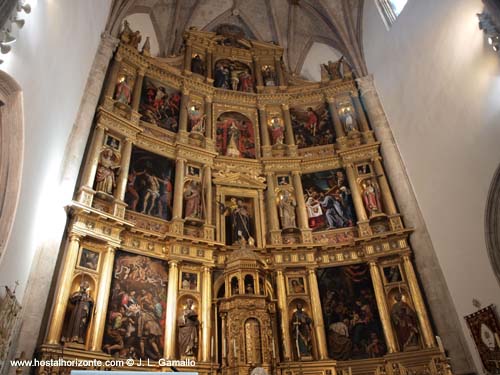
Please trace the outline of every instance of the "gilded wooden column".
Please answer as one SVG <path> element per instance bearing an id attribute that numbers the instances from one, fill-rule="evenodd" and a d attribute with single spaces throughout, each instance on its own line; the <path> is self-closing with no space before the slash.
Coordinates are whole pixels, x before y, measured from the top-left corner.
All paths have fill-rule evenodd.
<path id="1" fill-rule="evenodd" d="M 284 360 L 289 362 L 291 358 L 291 347 L 290 349 L 291 339 L 289 329 L 289 318 L 287 305 L 286 300 L 286 293 L 285 278 L 282 270 L 276 270 L 276 276 L 278 300 L 278 306 L 281 316 L 281 330 L 283 341 L 283 346 L 282 344 Z"/>
<path id="2" fill-rule="evenodd" d="M 263 87 L 264 85 L 262 74 L 260 61 L 259 58 L 255 57 L 254 57 L 253 61 L 254 69 L 254 75 L 256 79 L 257 86 L 259 87 Z"/>
<path id="3" fill-rule="evenodd" d="M 321 306 L 321 302 L 315 270 L 313 269 L 308 269 L 308 279 L 310 290 L 311 304 L 312 316 L 314 324 L 315 333 L 317 340 L 318 354 L 320 360 L 328 359 L 328 355 L 326 339 L 325 330 Z"/>
<path id="4" fill-rule="evenodd" d="M 204 362 L 210 362 L 211 358 L 211 317 L 212 295 L 212 285 L 211 268 L 204 266 L 202 269 L 202 300 L 201 307 L 202 337 L 201 347 L 202 353 L 201 360 Z"/>
<path id="5" fill-rule="evenodd" d="M 53 304 L 53 309 L 49 325 L 46 341 L 47 344 L 58 345 L 60 342 L 66 310 L 71 291 L 71 289 L 73 274 L 77 261 L 80 244 L 80 236 L 75 234 L 70 234 L 69 238 L 69 242 L 67 246 L 57 287 L 55 300 Z"/>
<path id="6" fill-rule="evenodd" d="M 431 348 L 436 346 L 432 330 L 424 301 L 421 293 L 412 263 L 410 259 L 409 255 L 403 255 L 403 263 L 409 286 L 412 298 L 422 331 L 424 343 L 427 348 Z"/>
<path id="7" fill-rule="evenodd" d="M 205 133 L 205 137 L 208 138 L 212 139 L 213 137 L 213 132 L 212 111 L 212 97 L 210 96 L 206 96 L 205 99 L 205 125 L 206 129 Z"/>
<path id="8" fill-rule="evenodd" d="M 211 51 L 207 51 L 206 56 L 206 74 L 207 78 L 212 79 L 213 77 L 213 69 L 214 71 L 213 64 L 213 54 Z"/>
<path id="9" fill-rule="evenodd" d="M 205 223 L 208 225 L 213 225 L 213 212 L 212 181 L 212 177 L 211 168 L 208 164 L 203 167 L 203 179 L 205 194 Z"/>
<path id="10" fill-rule="evenodd" d="M 176 322 L 178 290 L 179 275 L 178 264 L 177 260 L 170 260 L 169 265 L 168 285 L 167 294 L 167 303 L 165 327 L 165 339 L 164 356 L 168 359 L 176 359 Z"/>
<path id="11" fill-rule="evenodd" d="M 356 213 L 358 221 L 358 227 L 360 231 L 360 236 L 367 236 L 372 234 L 365 208 L 362 200 L 361 193 L 358 186 L 355 176 L 354 172 L 354 168 L 352 164 L 346 164 L 345 167 L 346 172 L 351 192 Z"/>
<path id="12" fill-rule="evenodd" d="M 312 242 L 312 232 L 309 227 L 307 210 L 305 205 L 305 201 L 303 193 L 303 190 L 300 173 L 297 171 L 292 171 L 292 180 L 295 192 L 296 199 L 297 203 L 297 212 L 299 229 L 301 230 L 302 234 L 302 240 L 304 243 L 308 243 Z"/>
<path id="13" fill-rule="evenodd" d="M 281 58 L 279 56 L 275 56 L 275 66 L 279 82 L 279 86 L 286 86 L 285 77 L 284 79 L 284 74 L 281 62 Z"/>
<path id="14" fill-rule="evenodd" d="M 184 53 L 184 71 L 187 72 L 191 72 L 191 68 L 192 50 L 192 46 L 190 41 L 186 42 L 186 47 Z"/>
<path id="15" fill-rule="evenodd" d="M 125 196 L 128 179 L 129 168 L 132 148 L 132 143 L 128 138 L 122 141 L 121 161 L 120 166 L 120 172 L 118 177 L 117 186 L 115 192 L 115 198 L 122 201 L 124 200 Z"/>
<path id="16" fill-rule="evenodd" d="M 266 107 L 263 105 L 258 107 L 259 117 L 260 130 L 261 134 L 262 146 L 269 146 L 271 145 L 269 132 L 267 124 L 267 116 Z"/>
<path id="17" fill-rule="evenodd" d="M 372 281 L 376 299 L 379 312 L 380 319 L 383 327 L 385 339 L 389 354 L 397 351 L 396 347 L 397 348 L 395 340 L 389 313 L 384 290 L 380 273 L 378 265 L 375 261 L 371 261 L 369 264 Z"/>
<path id="18" fill-rule="evenodd" d="M 352 102 L 353 102 L 356 111 L 357 117 L 359 121 L 360 131 L 364 133 L 370 131 L 370 129 L 366 115 L 363 107 L 359 98 L 359 95 L 356 93 L 351 93 Z"/>
<path id="19" fill-rule="evenodd" d="M 183 188 L 185 173 L 185 166 L 186 160 L 179 158 L 176 161 L 175 178 L 174 187 L 173 206 L 173 210 L 172 220 L 182 219 L 183 203 Z"/>
<path id="20" fill-rule="evenodd" d="M 372 159 L 375 173 L 378 181 L 385 206 L 385 210 L 387 215 L 393 215 L 398 214 L 387 179 L 384 172 L 380 157 L 376 157 Z"/>
<path id="21" fill-rule="evenodd" d="M 105 95 L 107 97 L 113 98 L 117 82 L 117 78 L 121 67 L 122 56 L 118 53 L 117 53 L 114 58 L 112 62 L 106 88 Z"/>
<path id="22" fill-rule="evenodd" d="M 187 131 L 188 116 L 187 112 L 190 101 L 189 91 L 187 89 L 183 89 L 180 106 L 179 119 L 179 134 L 186 133 Z"/>
<path id="23" fill-rule="evenodd" d="M 115 248 L 109 244 L 104 255 L 98 290 L 95 307 L 93 329 L 90 340 L 90 351 L 102 351 L 102 346 L 103 336 L 105 329 L 106 318 L 111 282 L 113 274 L 113 270 L 115 254 Z"/>
<path id="24" fill-rule="evenodd" d="M 283 114 L 285 125 L 285 136 L 286 144 L 289 145 L 295 145 L 293 130 L 293 129 L 290 112 L 288 104 L 283 104 L 282 107 Z"/>
<path id="25" fill-rule="evenodd" d="M 132 110 L 136 111 L 136 113 L 139 109 L 140 102 L 145 71 L 143 68 L 139 68 L 137 74 L 134 86 L 132 97 Z"/>
<path id="26" fill-rule="evenodd" d="M 268 217 L 270 237 L 271 244 L 281 244 L 282 242 L 281 233 L 278 215 L 277 211 L 275 190 L 274 175 L 273 173 L 266 173 L 267 188 L 266 193 L 266 210 L 268 214 Z"/>
<path id="27" fill-rule="evenodd" d="M 89 151 L 89 155 L 84 172 L 82 178 L 82 186 L 87 186 L 92 188 L 99 161 L 101 149 L 103 145 L 104 141 L 105 131 L 104 127 L 98 124 L 95 129 L 94 134 L 93 140 Z"/>
<path id="28" fill-rule="evenodd" d="M 331 97 L 330 96 L 327 100 L 329 108 L 330 113 L 332 117 L 335 132 L 337 141 L 340 145 L 342 144 L 341 140 L 345 137 L 345 134 L 343 126 L 336 107 L 335 99 Z"/>

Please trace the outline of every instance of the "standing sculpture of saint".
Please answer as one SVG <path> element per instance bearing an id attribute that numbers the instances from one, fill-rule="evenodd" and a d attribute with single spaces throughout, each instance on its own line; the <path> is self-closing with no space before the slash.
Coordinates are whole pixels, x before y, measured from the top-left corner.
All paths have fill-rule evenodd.
<path id="1" fill-rule="evenodd" d="M 279 210 L 282 227 L 282 229 L 296 228 L 296 215 L 295 211 L 296 203 L 294 198 L 293 198 L 288 190 L 283 190 L 279 203 Z"/>
<path id="2" fill-rule="evenodd" d="M 193 299 L 186 299 L 186 305 L 181 315 L 178 319 L 178 348 L 180 357 L 187 356 L 196 356 L 198 348 L 198 332 L 199 324 L 198 315 L 193 306 Z"/>
<path id="3" fill-rule="evenodd" d="M 61 339 L 64 342 L 76 342 L 83 345 L 85 342 L 87 330 L 90 322 L 94 303 L 89 294 L 89 283 L 85 281 L 80 284 L 80 290 L 72 294 L 69 300 L 70 309 L 69 318 Z"/>
<path id="4" fill-rule="evenodd" d="M 271 131 L 272 141 L 273 145 L 279 144 L 283 144 L 284 142 L 284 127 L 281 123 L 279 118 L 278 117 L 274 117 L 271 121 Z"/>
<path id="5" fill-rule="evenodd" d="M 380 195 L 380 191 L 376 182 L 371 182 L 373 180 L 369 179 L 363 183 L 363 200 L 367 211 L 370 217 L 374 215 L 382 212 L 381 207 Z"/>
<path id="6" fill-rule="evenodd" d="M 301 303 L 297 303 L 295 312 L 292 317 L 292 334 L 298 359 L 300 360 L 305 357 L 309 359 L 312 355 L 312 320 L 307 313 L 303 311 L 303 306 Z"/>
<path id="7" fill-rule="evenodd" d="M 115 92 L 115 97 L 114 99 L 119 102 L 124 104 L 129 105 L 131 101 L 131 89 L 129 83 L 129 78 L 126 76 L 117 84 Z"/>
<path id="8" fill-rule="evenodd" d="M 218 201 L 221 214 L 229 216 L 231 228 L 231 236 L 229 240 L 229 244 L 233 245 L 244 242 L 245 243 L 249 243 L 252 247 L 255 241 L 251 234 L 252 227 L 251 226 L 251 217 L 249 212 L 245 206 L 242 199 L 231 198 L 229 207 Z"/>
<path id="9" fill-rule="evenodd" d="M 201 218 L 202 214 L 201 195 L 201 188 L 199 183 L 195 181 L 191 181 L 187 186 L 184 192 L 185 210 L 185 217 L 188 218 L 192 217 L 193 218 Z"/>
<path id="10" fill-rule="evenodd" d="M 119 168 L 115 163 L 115 158 L 114 154 L 112 150 L 106 147 L 101 153 L 99 159 L 95 180 L 95 190 L 108 194 L 112 195 L 114 189 L 116 185 L 115 176 L 115 170 Z"/>
<path id="11" fill-rule="evenodd" d="M 241 132 L 237 126 L 233 121 L 227 132 L 228 134 L 228 139 L 229 139 L 227 148 L 225 156 L 237 157 L 241 157 L 241 153 L 238 147 L 239 140 Z"/>
<path id="12" fill-rule="evenodd" d="M 396 302 L 391 309 L 391 319 L 394 325 L 396 334 L 400 345 L 400 349 L 404 351 L 410 348 L 418 348 L 419 339 L 418 322 L 416 313 L 407 303 L 402 300 L 402 293 L 397 293 L 394 298 Z"/>

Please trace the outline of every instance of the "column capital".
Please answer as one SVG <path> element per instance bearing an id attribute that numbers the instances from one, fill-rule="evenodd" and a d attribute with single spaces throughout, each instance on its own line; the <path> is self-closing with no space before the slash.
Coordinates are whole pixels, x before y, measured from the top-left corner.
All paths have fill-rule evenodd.
<path id="1" fill-rule="evenodd" d="M 344 166 L 345 168 L 354 169 L 354 163 L 352 162 L 347 162 L 349 163 L 344 163 Z"/>
<path id="2" fill-rule="evenodd" d="M 325 96 L 326 101 L 330 104 L 336 104 L 336 100 L 335 97 L 331 96 L 327 96 L 326 98 Z"/>
<path id="3" fill-rule="evenodd" d="M 205 102 L 208 103 L 212 103 L 213 99 L 214 98 L 210 95 L 206 95 L 205 98 Z"/>
<path id="4" fill-rule="evenodd" d="M 142 67 L 138 67 L 137 72 L 138 75 L 140 76 L 144 76 L 146 72 L 146 68 Z"/>
<path id="5" fill-rule="evenodd" d="M 290 108 L 288 103 L 284 103 L 281 105 L 283 110 L 289 110 Z"/>
<path id="6" fill-rule="evenodd" d="M 116 245 L 108 244 L 107 243 L 106 248 L 107 252 L 112 253 L 114 253 L 115 252 L 117 247 Z"/>
<path id="7" fill-rule="evenodd" d="M 186 98 L 188 98 L 190 94 L 190 90 L 189 89 L 185 84 L 182 88 L 182 96 Z"/>
<path id="8" fill-rule="evenodd" d="M 172 268 L 177 268 L 180 262 L 179 261 L 175 259 L 171 259 L 171 261 L 170 259 L 168 263 L 169 265 L 169 269 Z"/>
<path id="9" fill-rule="evenodd" d="M 202 266 L 202 272 L 205 273 L 211 273 L 212 271 L 211 267 L 204 265 L 206 266 Z"/>
<path id="10" fill-rule="evenodd" d="M 379 155 L 378 155 L 371 157 L 370 161 L 371 160 L 373 162 L 379 161 L 380 162 L 382 161 L 382 157 Z"/>
<path id="11" fill-rule="evenodd" d="M 79 234 L 74 233 L 70 233 L 69 236 L 69 240 L 73 242 L 77 242 L 80 243 L 81 241 L 82 236 Z"/>
<path id="12" fill-rule="evenodd" d="M 264 111 L 265 113 L 266 109 L 266 105 L 264 104 L 259 103 L 258 106 L 257 105 L 259 111 Z"/>
<path id="13" fill-rule="evenodd" d="M 362 96 L 373 91 L 375 91 L 374 78 L 372 74 L 371 74 L 358 78 L 355 79 Z"/>

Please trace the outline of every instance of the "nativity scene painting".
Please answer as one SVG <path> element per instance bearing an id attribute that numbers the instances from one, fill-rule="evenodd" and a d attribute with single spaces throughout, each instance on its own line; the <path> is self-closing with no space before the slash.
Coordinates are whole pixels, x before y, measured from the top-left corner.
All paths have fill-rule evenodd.
<path id="1" fill-rule="evenodd" d="M 370 275 L 369 268 L 366 264 L 359 264 L 349 266 L 321 269 L 317 274 L 326 333 L 329 357 L 336 360 L 350 360 L 380 357 L 386 353 L 386 348 L 382 326 L 380 320 L 375 296 Z"/>
<path id="2" fill-rule="evenodd" d="M 116 255 L 103 343 L 103 351 L 114 356 L 136 359 L 145 359 L 150 358 L 156 360 L 162 357 L 164 345 L 165 319 L 168 275 L 166 262 L 144 256 L 118 251 Z"/>
<path id="3" fill-rule="evenodd" d="M 126 191 L 125 200 L 129 210 L 156 217 L 166 220 L 170 220 L 172 216 L 173 190 L 173 186 L 175 177 L 175 163 L 171 160 L 133 146 Z"/>
<path id="4" fill-rule="evenodd" d="M 251 120 L 245 116 L 237 112 L 225 112 L 218 117 L 216 128 L 216 145 L 218 153 L 224 156 L 246 158 L 256 158 L 256 144 L 254 126 Z"/>
<path id="5" fill-rule="evenodd" d="M 141 114 L 141 120 L 158 126 L 164 129 L 174 132 L 178 132 L 179 122 L 179 118 L 181 98 L 181 93 L 145 76 L 140 103 L 139 113 Z"/>
<path id="6" fill-rule="evenodd" d="M 356 216 L 351 193 L 344 170 L 342 169 L 331 170 L 311 173 L 302 175 L 302 182 L 304 190 L 304 196 L 308 218 L 309 227 L 314 231 L 335 229 L 355 226 L 356 220 Z"/>
<path id="7" fill-rule="evenodd" d="M 295 140 L 295 142 L 299 149 L 302 148 L 333 144 L 335 141 L 335 134 L 333 125 L 327 105 L 323 103 L 318 105 L 304 106 L 297 106 L 290 109 L 292 124 Z"/>

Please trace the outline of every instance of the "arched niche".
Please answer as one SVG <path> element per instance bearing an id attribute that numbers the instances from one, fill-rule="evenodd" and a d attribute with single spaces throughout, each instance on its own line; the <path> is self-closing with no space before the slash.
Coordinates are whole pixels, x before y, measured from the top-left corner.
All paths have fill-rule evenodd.
<path id="1" fill-rule="evenodd" d="M 253 365 L 262 363 L 262 348 L 261 329 L 261 325 L 258 319 L 252 317 L 246 320 L 244 324 L 245 332 L 245 351 L 246 363 Z"/>
<path id="2" fill-rule="evenodd" d="M 314 41 L 311 45 L 304 58 L 300 74 L 305 78 L 312 81 L 321 81 L 321 63 L 325 64 L 329 61 L 337 61 L 342 57 L 342 53 L 333 47 L 325 43 L 318 42 Z"/>
<path id="3" fill-rule="evenodd" d="M 249 158 L 253 159 L 256 158 L 256 134 L 253 122 L 246 116 L 238 112 L 231 111 L 220 114 L 217 119 L 216 130 L 216 144 L 217 150 L 221 155 L 230 157 Z"/>
<path id="4" fill-rule="evenodd" d="M 488 254 L 497 280 L 500 284 L 500 165 L 494 175 L 490 188 L 486 204 L 485 221 L 485 237 Z"/>
<path id="5" fill-rule="evenodd" d="M 255 294 L 255 289 L 256 291 L 255 284 L 255 283 L 253 275 L 248 274 L 244 276 L 245 294 Z"/>
<path id="6" fill-rule="evenodd" d="M 148 36 L 150 40 L 150 46 L 151 56 L 155 57 L 160 55 L 160 48 L 156 31 L 151 18 L 149 14 L 143 13 L 134 13 L 126 16 L 124 20 L 128 21 L 132 30 L 139 30 L 141 34 L 142 38 L 140 46 L 140 49 Z"/>
<path id="7" fill-rule="evenodd" d="M 178 299 L 177 308 L 177 334 L 176 340 L 177 358 L 192 357 L 196 360 L 200 353 L 200 349 L 199 345 L 201 336 L 201 326 L 200 322 L 201 308 L 201 303 L 196 296 L 189 294 L 184 294 Z M 198 323 L 197 327 L 194 329 L 192 325 L 186 323 L 189 319 L 193 320 L 192 316 L 186 318 L 185 311 L 189 305 L 189 301 L 192 301 L 191 309 L 197 314 L 196 318 Z M 186 342 L 186 338 L 193 335 L 194 332 L 189 330 L 192 329 L 196 331 L 194 341 L 194 345 L 191 356 L 183 352 L 185 348 L 190 346 Z"/>
<path id="8" fill-rule="evenodd" d="M 0 70 L 0 263 L 3 257 L 12 228 L 18 203 L 20 190 L 22 171 L 24 148 L 24 121 L 23 116 L 22 93 L 21 88 L 14 79 L 4 72 Z"/>

